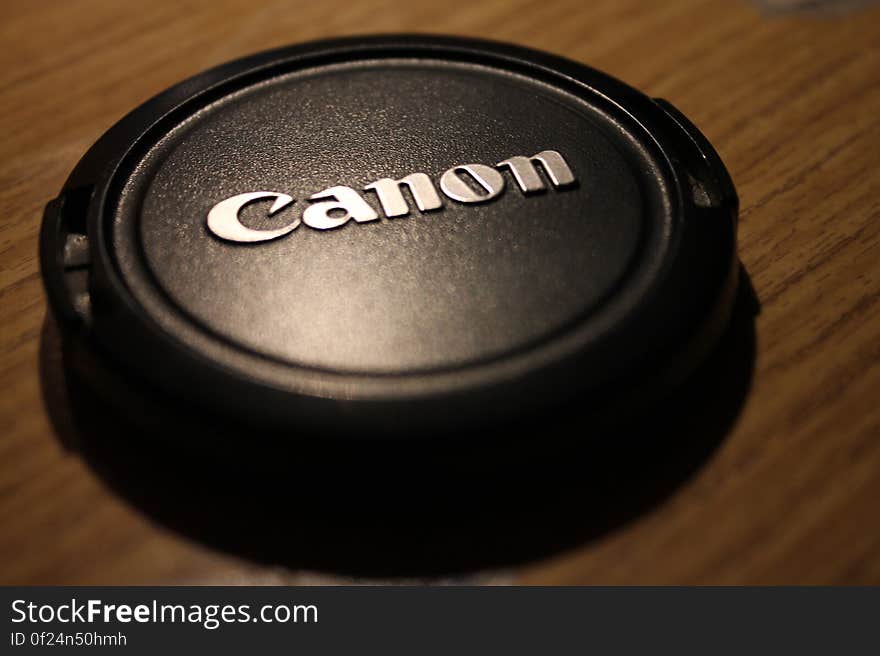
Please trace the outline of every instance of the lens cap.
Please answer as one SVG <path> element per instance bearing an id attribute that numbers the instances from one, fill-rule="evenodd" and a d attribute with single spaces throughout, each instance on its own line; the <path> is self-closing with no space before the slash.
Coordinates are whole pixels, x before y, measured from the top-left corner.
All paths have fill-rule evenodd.
<path id="1" fill-rule="evenodd" d="M 601 72 L 548 54 L 488 41 L 421 36 L 388 36 L 317 42 L 258 54 L 203 73 L 151 99 L 117 123 L 85 155 L 45 214 L 41 242 L 42 269 L 50 305 L 68 343 L 137 388 L 136 399 L 160 399 L 196 416 L 299 434 L 352 438 L 440 436 L 475 438 L 524 416 L 548 416 L 573 403 L 586 417 L 628 412 L 673 390 L 709 351 L 729 318 L 737 280 L 735 188 L 715 151 L 689 121 L 665 101 L 653 100 Z"/>

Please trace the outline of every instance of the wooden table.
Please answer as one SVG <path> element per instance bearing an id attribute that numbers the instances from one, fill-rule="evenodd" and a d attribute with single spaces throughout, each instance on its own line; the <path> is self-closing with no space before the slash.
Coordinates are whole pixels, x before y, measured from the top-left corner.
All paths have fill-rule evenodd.
<path id="1" fill-rule="evenodd" d="M 756 321 L 756 362 L 750 389 L 735 424 L 702 466 L 660 503 L 612 531 L 559 553 L 494 571 L 464 575 L 464 580 L 553 584 L 880 583 L 880 35 L 880 8 L 829 14 L 762 13 L 750 3 L 721 0 L 654 3 L 619 0 L 557 2 L 523 0 L 350 3 L 332 0 L 298 3 L 237 1 L 124 3 L 107 1 L 41 2 L 5 0 L 2 8 L 0 195 L 0 582 L 35 584 L 166 584 L 335 582 L 346 578 L 252 563 L 190 541 L 158 525 L 109 491 L 74 452 L 63 449 L 50 424 L 41 398 L 38 354 L 46 309 L 35 252 L 42 209 L 88 146 L 124 113 L 171 84 L 215 64 L 261 49 L 327 36 L 369 32 L 423 31 L 489 37 L 548 50 L 598 67 L 655 96 L 670 99 L 711 138 L 730 170 L 741 196 L 740 254 L 763 308 Z"/>

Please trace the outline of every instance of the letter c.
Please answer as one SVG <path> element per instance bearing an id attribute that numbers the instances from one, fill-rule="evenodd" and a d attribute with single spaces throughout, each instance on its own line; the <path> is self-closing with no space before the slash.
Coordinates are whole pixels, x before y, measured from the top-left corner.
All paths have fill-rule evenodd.
<path id="1" fill-rule="evenodd" d="M 240 194 L 226 199 L 215 205 L 208 213 L 207 224 L 210 231 L 219 238 L 229 241 L 251 243 L 267 241 L 286 235 L 298 227 L 301 221 L 299 218 L 284 227 L 270 230 L 260 230 L 249 228 L 240 222 L 239 213 L 244 206 L 256 201 L 271 198 L 276 199 L 267 216 L 271 216 L 293 202 L 293 198 L 286 194 L 267 191 L 252 192 Z"/>

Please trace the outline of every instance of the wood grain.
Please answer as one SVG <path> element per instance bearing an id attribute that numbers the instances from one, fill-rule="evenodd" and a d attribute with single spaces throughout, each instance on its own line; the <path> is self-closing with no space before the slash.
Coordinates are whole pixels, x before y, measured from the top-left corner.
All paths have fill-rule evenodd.
<path id="1" fill-rule="evenodd" d="M 490 37 L 548 50 L 601 68 L 654 96 L 667 98 L 691 118 L 717 146 L 737 185 L 741 197 L 740 254 L 763 306 L 757 321 L 757 358 L 752 388 L 736 425 L 707 463 L 663 504 L 611 533 L 560 555 L 480 579 L 537 584 L 605 584 L 880 583 L 880 122 L 880 9 L 826 15 L 762 14 L 749 3 L 718 0 L 658 3 L 627 0 L 553 2 L 546 0 L 351 3 L 333 0 L 306 3 L 237 1 L 124 3 L 106 1 L 5 2 L 2 7 L 0 66 L 0 317 L 0 582 L 36 584 L 189 583 L 290 583 L 335 580 L 312 574 L 256 565 L 187 541 L 155 525 L 105 488 L 75 454 L 64 450 L 50 427 L 40 394 L 38 348 L 46 308 L 35 255 L 41 211 L 88 145 L 127 111 L 168 86 L 207 67 L 260 49 L 322 37 L 365 32 L 423 31 Z"/>

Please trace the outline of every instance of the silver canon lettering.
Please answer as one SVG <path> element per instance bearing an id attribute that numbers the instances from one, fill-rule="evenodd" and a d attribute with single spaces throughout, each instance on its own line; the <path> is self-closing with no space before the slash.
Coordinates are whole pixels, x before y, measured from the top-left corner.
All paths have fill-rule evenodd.
<path id="1" fill-rule="evenodd" d="M 208 227 L 216 236 L 230 241 L 250 243 L 272 240 L 285 235 L 289 233 L 299 226 L 300 222 L 299 218 L 281 228 L 270 230 L 258 230 L 249 228 L 241 223 L 239 213 L 244 206 L 257 201 L 272 198 L 276 199 L 269 211 L 269 217 L 292 203 L 294 199 L 287 194 L 265 191 L 258 191 L 237 195 L 220 202 L 211 209 L 208 215 Z"/>
<path id="2" fill-rule="evenodd" d="M 379 218 L 377 213 L 363 199 L 355 190 L 345 186 L 334 186 L 312 195 L 309 200 L 329 198 L 335 199 L 314 204 L 308 207 L 303 214 L 303 220 L 306 225 L 316 229 L 325 230 L 340 227 L 353 218 L 357 222 L 369 222 Z M 335 218 L 329 214 L 333 211 L 341 211 L 345 213 Z"/>
<path id="3" fill-rule="evenodd" d="M 443 206 L 441 199 L 429 176 L 423 173 L 415 173 L 398 180 L 383 178 L 365 186 L 364 189 L 374 191 L 377 195 L 385 215 L 389 218 L 409 215 L 410 211 L 409 206 L 403 195 L 401 187 L 406 184 L 419 210 L 423 212 L 439 209 Z"/>
<path id="4" fill-rule="evenodd" d="M 267 214 L 271 216 L 293 203 L 294 199 L 286 194 L 268 191 L 242 193 L 219 202 L 208 212 L 207 227 L 215 236 L 231 242 L 250 243 L 272 240 L 290 233 L 302 223 L 317 230 L 329 230 L 343 226 L 351 220 L 361 223 L 379 220 L 379 215 L 357 190 L 340 184 L 310 195 L 311 204 L 306 207 L 301 217 L 277 229 L 253 229 L 242 224 L 240 214 L 245 205 L 262 200 L 275 199 Z M 498 169 L 508 169 L 519 188 L 526 195 L 546 190 L 545 180 L 541 177 L 541 170 L 554 188 L 563 189 L 576 184 L 575 176 L 563 156 L 556 150 L 545 150 L 531 156 L 514 156 L 501 161 L 494 167 L 474 163 L 453 166 L 440 176 L 439 187 L 443 194 L 451 200 L 466 204 L 486 203 L 500 196 L 505 188 L 505 178 Z M 385 218 L 408 216 L 412 210 L 403 194 L 403 186 L 407 187 L 416 205 L 422 213 L 443 208 L 443 201 L 430 177 L 423 172 L 415 172 L 400 179 L 382 178 L 365 186 L 363 190 L 375 193 Z"/>
<path id="5" fill-rule="evenodd" d="M 538 172 L 535 164 L 539 163 L 555 188 L 572 185 L 575 181 L 572 171 L 560 153 L 554 150 L 545 150 L 531 157 L 515 156 L 499 162 L 497 166 L 509 168 L 520 189 L 526 194 L 539 192 L 545 190 L 544 182 Z"/>
<path id="6" fill-rule="evenodd" d="M 452 199 L 464 203 L 477 203 L 486 202 L 498 196 L 504 189 L 504 179 L 498 171 L 490 167 L 479 164 L 458 165 L 448 170 L 441 176 L 440 185 L 443 192 Z M 485 193 L 479 193 L 462 178 L 462 173 L 466 174 L 478 184 Z"/>

